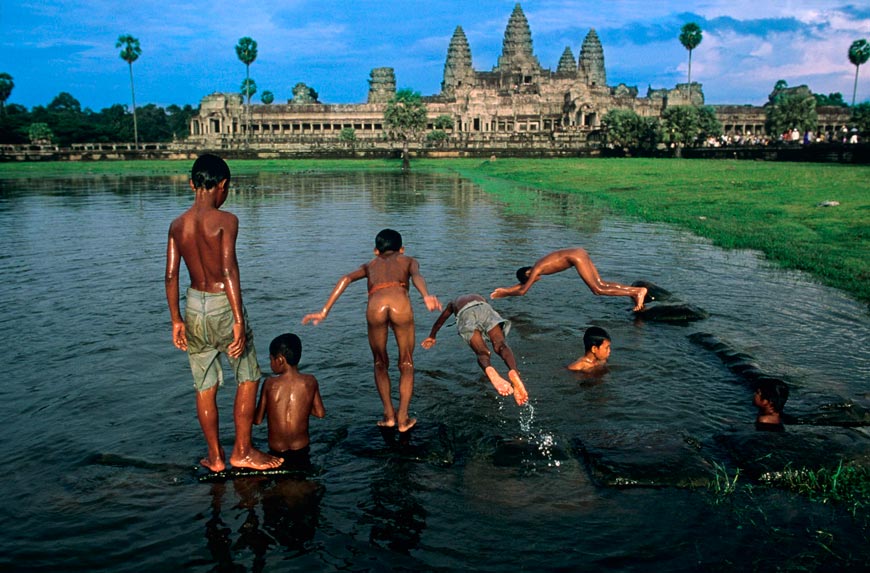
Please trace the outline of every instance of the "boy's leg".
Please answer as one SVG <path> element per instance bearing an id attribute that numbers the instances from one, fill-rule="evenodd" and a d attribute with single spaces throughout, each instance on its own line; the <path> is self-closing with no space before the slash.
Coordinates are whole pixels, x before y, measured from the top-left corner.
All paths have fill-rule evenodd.
<path id="1" fill-rule="evenodd" d="M 493 345 L 493 349 L 505 362 L 509 369 L 508 376 L 513 386 L 513 394 L 518 405 L 522 405 L 528 401 L 528 394 L 519 374 L 515 357 L 512 351 L 506 342 L 501 325 L 499 323 L 487 333 Z"/>
<path id="2" fill-rule="evenodd" d="M 468 343 L 471 348 L 476 354 L 478 363 L 498 393 L 502 395 L 508 395 L 512 393 L 512 388 L 510 383 L 499 375 L 495 368 L 491 365 L 490 352 L 486 345 L 480 330 L 475 330 Z M 496 327 L 492 330 L 500 329 L 500 327 Z"/>
<path id="3" fill-rule="evenodd" d="M 230 458 L 231 466 L 258 470 L 271 469 L 280 466 L 283 460 L 265 453 L 255 448 L 252 442 L 252 426 L 256 408 L 258 381 L 246 381 L 238 384 L 234 407 L 235 439 L 234 448 Z"/>
<path id="4" fill-rule="evenodd" d="M 214 472 L 224 471 L 225 467 L 225 455 L 219 441 L 219 416 L 216 402 L 217 384 L 196 393 L 196 402 L 197 416 L 207 444 L 208 452 L 207 457 L 200 460 L 200 465 Z"/>
<path id="5" fill-rule="evenodd" d="M 374 374 L 376 386 L 383 405 L 383 418 L 377 424 L 383 427 L 394 427 L 396 423 L 396 416 L 391 397 L 391 382 L 388 370 L 387 337 L 388 333 L 387 322 L 376 321 L 368 320 L 368 336 L 374 364 Z"/>
<path id="6" fill-rule="evenodd" d="M 635 306 L 633 310 L 639 310 L 643 308 L 643 303 L 647 290 L 645 287 L 634 287 L 623 285 L 619 283 L 606 281 L 602 280 L 596 268 L 589 257 L 585 252 L 575 260 L 575 266 L 580 276 L 594 294 L 598 295 L 619 296 L 627 296 L 633 298 L 635 302 Z"/>
<path id="7" fill-rule="evenodd" d="M 399 355 L 398 367 L 400 371 L 399 394 L 400 400 L 397 415 L 398 428 L 400 432 L 405 432 L 414 426 L 418 420 L 409 417 L 409 407 L 413 392 L 415 373 L 413 359 L 413 354 L 415 342 L 415 335 L 413 317 L 412 312 L 404 313 L 395 312 L 391 317 L 392 328 L 395 336 Z"/>

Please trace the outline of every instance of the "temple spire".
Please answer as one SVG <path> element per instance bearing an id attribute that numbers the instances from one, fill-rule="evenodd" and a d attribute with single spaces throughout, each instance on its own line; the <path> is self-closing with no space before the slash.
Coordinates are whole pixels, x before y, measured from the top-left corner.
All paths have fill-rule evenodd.
<path id="1" fill-rule="evenodd" d="M 445 64 L 442 85 L 442 94 L 450 96 L 454 95 L 457 88 L 463 85 L 473 86 L 474 80 L 474 72 L 472 66 L 472 58 L 470 48 L 464 32 L 461 26 L 457 26 L 451 39 L 448 49 L 447 58 Z"/>
<path id="2" fill-rule="evenodd" d="M 555 73 L 562 75 L 571 74 L 575 74 L 577 69 L 577 63 L 570 47 L 567 45 L 562 54 Z"/>
<path id="3" fill-rule="evenodd" d="M 603 48 L 594 27 L 588 33 L 582 44 L 579 60 L 578 68 L 581 76 L 587 84 L 594 85 L 602 87 L 606 86 L 606 79 Z"/>
<path id="4" fill-rule="evenodd" d="M 502 54 L 499 58 L 496 70 L 503 73 L 518 73 L 526 75 L 539 73 L 541 69 L 539 62 L 533 53 L 532 38 L 528 22 L 519 3 L 517 3 L 509 19 L 504 36 Z"/>

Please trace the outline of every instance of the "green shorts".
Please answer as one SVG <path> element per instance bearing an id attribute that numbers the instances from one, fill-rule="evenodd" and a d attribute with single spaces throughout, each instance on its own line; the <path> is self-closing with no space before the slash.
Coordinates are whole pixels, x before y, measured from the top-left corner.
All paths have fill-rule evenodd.
<path id="1" fill-rule="evenodd" d="M 226 354 L 228 347 L 233 341 L 233 328 L 234 320 L 229 301 L 225 293 L 208 293 L 188 288 L 185 309 L 185 324 L 188 346 L 187 350 L 195 387 L 198 393 L 223 383 L 223 371 L 219 356 L 224 354 L 234 373 L 237 384 L 250 381 L 259 381 L 262 374 L 258 364 L 252 331 L 249 325 L 246 309 L 242 309 L 246 327 L 246 346 L 240 358 L 233 358 Z"/>
<path id="2" fill-rule="evenodd" d="M 497 326 L 501 324 L 504 336 L 509 333 L 511 325 L 510 321 L 503 319 L 487 302 L 475 300 L 468 303 L 456 314 L 456 324 L 458 333 L 466 343 L 469 343 L 475 331 L 480 331 L 485 341 L 489 339 L 488 332 Z"/>

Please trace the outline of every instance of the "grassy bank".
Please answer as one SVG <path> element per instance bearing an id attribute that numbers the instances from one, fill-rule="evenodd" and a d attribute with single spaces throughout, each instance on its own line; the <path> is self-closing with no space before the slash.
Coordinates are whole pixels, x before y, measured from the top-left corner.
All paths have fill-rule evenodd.
<path id="1" fill-rule="evenodd" d="M 492 162 L 475 159 L 419 160 L 412 163 L 412 170 L 457 173 L 474 182 L 514 209 L 534 214 L 540 194 L 552 192 L 577 196 L 585 205 L 652 222 L 669 223 L 710 239 L 724 248 L 748 248 L 762 251 L 769 259 L 786 267 L 807 271 L 826 284 L 843 289 L 863 301 L 870 302 L 870 167 L 853 165 L 700 160 L 635 159 L 501 159 Z M 0 164 L 0 177 L 72 176 L 86 174 L 187 174 L 190 161 L 117 162 Z M 360 170 L 398 170 L 399 160 L 365 160 L 343 161 L 319 160 L 231 161 L 234 173 Z M 838 207 L 817 206 L 824 201 L 839 201 Z"/>

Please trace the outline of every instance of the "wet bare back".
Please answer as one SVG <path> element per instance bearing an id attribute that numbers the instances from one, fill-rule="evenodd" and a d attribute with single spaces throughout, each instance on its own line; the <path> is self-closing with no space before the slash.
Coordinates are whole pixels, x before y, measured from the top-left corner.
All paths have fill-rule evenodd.
<path id="1" fill-rule="evenodd" d="M 235 243 L 238 230 L 238 218 L 233 214 L 213 208 L 201 208 L 195 205 L 171 223 L 169 233 L 187 267 L 190 279 L 190 286 L 197 290 L 211 293 L 222 292 L 226 289 L 227 274 L 231 269 L 238 268 L 235 250 Z"/>
<path id="2" fill-rule="evenodd" d="M 309 417 L 313 414 L 321 418 L 325 412 L 315 376 L 300 373 L 292 374 L 288 373 L 280 376 L 267 379 L 264 383 L 265 412 L 268 418 L 268 441 L 271 449 L 278 452 L 301 449 L 309 444 Z"/>

